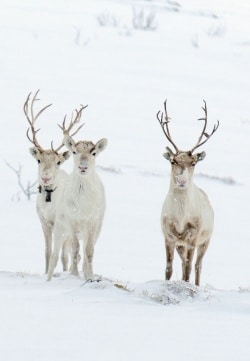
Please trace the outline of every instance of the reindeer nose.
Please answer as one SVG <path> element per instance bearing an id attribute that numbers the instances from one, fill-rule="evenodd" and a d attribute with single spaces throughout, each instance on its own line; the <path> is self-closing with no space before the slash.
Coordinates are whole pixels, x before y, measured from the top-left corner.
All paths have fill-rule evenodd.
<path id="1" fill-rule="evenodd" d="M 88 163 L 87 160 L 83 159 L 80 161 L 80 167 L 87 168 L 88 167 Z"/>
<path id="2" fill-rule="evenodd" d="M 48 184 L 50 182 L 51 178 L 49 177 L 44 176 L 43 178 L 42 176 L 42 182 L 43 180 L 44 184 Z"/>
<path id="3" fill-rule="evenodd" d="M 85 160 L 81 160 L 79 166 L 80 173 L 83 174 L 88 170 L 88 162 Z"/>

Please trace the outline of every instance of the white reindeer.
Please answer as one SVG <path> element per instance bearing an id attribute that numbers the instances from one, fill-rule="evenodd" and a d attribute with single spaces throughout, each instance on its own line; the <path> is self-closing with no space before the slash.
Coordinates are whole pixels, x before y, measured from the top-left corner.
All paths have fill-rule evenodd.
<path id="1" fill-rule="evenodd" d="M 39 100 L 37 97 L 39 89 L 35 94 L 31 100 L 31 92 L 28 96 L 24 104 L 24 112 L 30 127 L 27 131 L 27 137 L 34 146 L 30 150 L 31 155 L 35 158 L 38 163 L 38 173 L 39 185 L 36 206 L 38 215 L 40 220 L 44 235 L 45 243 L 45 273 L 48 273 L 49 262 L 52 250 L 52 240 L 56 211 L 60 206 L 62 194 L 67 180 L 69 176 L 65 171 L 60 169 L 61 164 L 71 156 L 69 150 L 62 153 L 58 151 L 64 146 L 63 142 L 56 150 L 51 145 L 51 149 L 43 149 L 39 144 L 36 136 L 39 129 L 35 130 L 35 123 L 37 119 L 45 109 L 52 105 L 50 104 L 44 107 L 35 114 L 34 111 L 34 105 L 35 101 Z M 69 243 L 65 242 L 63 244 L 63 249 L 61 258 L 64 272 L 68 267 L 68 255 L 71 250 Z M 76 114 L 74 121 L 71 121 L 68 131 L 72 129 L 75 124 L 79 122 L 83 108 L 82 106 Z M 32 139 L 29 135 L 30 129 L 32 134 Z M 82 127 L 81 125 L 74 134 Z"/>
<path id="2" fill-rule="evenodd" d="M 217 122 L 210 134 L 206 133 L 207 119 L 207 109 L 205 100 L 203 109 L 206 117 L 198 119 L 205 122 L 202 132 L 195 146 L 189 151 L 183 151 L 178 149 L 171 137 L 168 126 L 169 120 L 165 101 L 164 103 L 165 117 L 163 117 L 163 112 L 158 111 L 157 116 L 165 135 L 174 148 L 174 153 L 168 146 L 164 157 L 171 162 L 171 172 L 170 187 L 162 208 L 161 221 L 162 230 L 165 238 L 166 256 L 167 262 L 165 276 L 168 281 L 171 277 L 173 268 L 172 267 L 175 247 L 182 261 L 182 279 L 189 282 L 195 248 L 197 250 L 197 254 L 195 266 L 195 284 L 200 286 L 200 277 L 203 257 L 208 247 L 213 230 L 214 216 L 213 210 L 209 202 L 207 195 L 193 183 L 193 175 L 195 166 L 197 162 L 202 160 L 207 156 L 205 152 L 193 154 L 194 150 L 204 144 L 218 128 L 220 122 Z M 202 142 L 203 136 L 205 138 Z"/>
<path id="3" fill-rule="evenodd" d="M 63 127 L 64 135 L 64 143 L 73 154 L 74 160 L 74 168 L 65 189 L 64 195 L 61 206 L 57 213 L 55 224 L 55 241 L 54 250 L 50 260 L 48 275 L 48 282 L 52 278 L 54 270 L 57 264 L 60 251 L 64 238 L 73 240 L 73 251 L 74 253 L 71 273 L 75 275 L 79 275 L 77 265 L 77 253 L 79 249 L 78 239 L 83 240 L 83 272 L 85 280 L 94 280 L 93 265 L 92 266 L 94 251 L 94 247 L 101 230 L 106 205 L 104 188 L 100 178 L 96 172 L 95 165 L 95 159 L 98 154 L 106 148 L 107 143 L 107 139 L 101 139 L 95 144 L 90 141 L 81 141 L 75 142 Z"/>

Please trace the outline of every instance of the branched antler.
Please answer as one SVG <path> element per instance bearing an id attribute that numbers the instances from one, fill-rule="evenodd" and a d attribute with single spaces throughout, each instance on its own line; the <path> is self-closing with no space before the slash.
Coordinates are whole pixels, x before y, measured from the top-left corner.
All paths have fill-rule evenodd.
<path id="1" fill-rule="evenodd" d="M 32 144 L 42 151 L 44 151 L 40 144 L 39 144 L 36 136 L 38 132 L 41 129 L 35 129 L 35 123 L 37 119 L 41 114 L 42 112 L 52 105 L 52 104 L 47 105 L 40 109 L 36 115 L 34 112 L 34 102 L 40 100 L 37 96 L 40 90 L 37 90 L 35 94 L 32 99 L 30 99 L 32 93 L 29 93 L 23 107 L 24 113 L 28 122 L 30 126 L 30 128 L 28 128 L 26 133 L 27 137 Z M 32 139 L 29 135 L 30 129 L 32 133 Z"/>
<path id="2" fill-rule="evenodd" d="M 75 109 L 75 115 L 74 112 L 72 113 L 70 122 L 67 128 L 66 125 L 66 114 L 65 116 L 61 126 L 59 123 L 58 125 L 62 130 L 64 135 L 68 135 L 71 137 L 78 133 L 79 130 L 83 127 L 84 123 L 80 125 L 79 126 L 71 135 L 70 132 L 74 127 L 77 123 L 78 125 L 81 119 L 82 113 L 82 111 L 89 105 L 83 106 L 81 103 L 79 111 L 78 109 Z M 64 143 L 62 141 L 62 144 L 55 150 L 57 151 L 63 147 Z"/>
<path id="3" fill-rule="evenodd" d="M 160 124 L 165 135 L 168 140 L 173 146 L 177 154 L 180 151 L 172 139 L 172 137 L 171 137 L 168 125 L 169 121 L 170 118 L 168 117 L 167 110 L 167 105 L 166 107 L 167 100 L 165 100 L 164 103 L 164 107 L 165 117 L 163 113 L 164 112 L 158 111 L 157 116 L 157 118 Z"/>
<path id="4" fill-rule="evenodd" d="M 204 104 L 204 107 L 202 107 L 203 110 L 205 114 L 206 115 L 202 118 L 197 119 L 200 120 L 204 120 L 204 126 L 200 136 L 198 139 L 198 140 L 194 147 L 191 149 L 191 153 L 193 153 L 193 151 L 205 143 L 214 133 L 218 128 L 219 127 L 219 123 L 218 119 L 216 125 L 215 123 L 212 131 L 209 135 L 206 131 L 207 123 L 207 109 L 206 102 L 207 101 L 203 100 Z M 205 138 L 202 142 L 202 138 L 205 137 Z"/>
<path id="5" fill-rule="evenodd" d="M 29 93 L 23 107 L 24 113 L 27 119 L 30 126 L 27 130 L 26 135 L 30 142 L 34 145 L 43 153 L 44 150 L 37 140 L 37 134 L 40 129 L 35 129 L 35 123 L 37 119 L 41 114 L 45 110 L 53 104 L 46 105 L 35 114 L 34 109 L 34 103 L 39 100 L 37 96 L 40 90 L 37 90 L 31 99 L 31 93 Z M 75 113 L 76 114 L 72 113 L 71 120 L 67 128 L 65 124 L 66 122 L 66 115 L 61 125 L 58 126 L 63 130 L 64 135 L 67 134 L 73 136 L 81 129 L 84 124 L 80 125 L 71 135 L 70 132 L 76 124 L 79 124 L 81 118 L 82 112 L 87 106 L 81 105 L 79 110 L 75 109 Z M 55 149 L 53 147 L 53 142 L 51 142 L 51 148 L 56 154 L 64 145 L 63 140 L 59 147 Z M 30 130 L 32 134 L 32 138 L 30 135 Z"/>
<path id="6" fill-rule="evenodd" d="M 58 124 L 58 126 L 62 129 L 64 134 L 69 134 L 67 135 L 73 136 L 81 129 L 84 124 L 84 123 L 78 127 L 76 131 L 72 134 L 70 134 L 70 132 L 75 125 L 80 122 L 81 117 L 82 113 L 82 112 L 88 105 L 85 106 L 81 105 L 79 110 L 75 109 L 75 117 L 73 112 L 72 114 L 71 119 L 69 126 L 66 128 L 65 124 L 66 122 L 66 114 L 65 116 L 62 125 Z"/>

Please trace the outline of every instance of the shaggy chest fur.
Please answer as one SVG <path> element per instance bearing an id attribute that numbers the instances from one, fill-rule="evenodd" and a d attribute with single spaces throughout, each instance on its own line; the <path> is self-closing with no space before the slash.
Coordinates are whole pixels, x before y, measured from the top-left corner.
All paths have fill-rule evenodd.
<path id="1" fill-rule="evenodd" d="M 200 223 L 198 219 L 196 218 L 181 225 L 180 224 L 180 223 L 173 220 L 167 220 L 167 217 L 164 221 L 168 224 L 166 228 L 168 232 L 168 234 L 174 242 L 178 245 L 183 245 L 185 244 L 194 245 L 195 241 L 200 230 Z"/>
<path id="2" fill-rule="evenodd" d="M 42 198 L 40 202 L 38 199 L 37 204 L 37 212 L 41 221 L 45 221 L 45 222 L 53 224 L 55 219 L 55 215 L 56 209 L 54 203 L 50 202 L 45 202 L 45 200 L 41 197 Z"/>
<path id="3" fill-rule="evenodd" d="M 94 179 L 81 179 L 83 177 L 77 177 L 74 185 L 67 191 L 66 202 L 66 209 L 68 209 L 68 215 L 73 223 L 81 225 L 82 222 L 87 222 L 92 220 L 98 219 L 103 216 L 105 208 L 105 198 L 104 189 L 99 177 L 96 176 Z"/>
<path id="4" fill-rule="evenodd" d="M 162 227 L 165 234 L 174 242 L 180 245 L 186 243 L 191 244 L 195 243 L 197 236 L 201 231 L 202 225 L 202 221 L 204 217 L 202 209 L 203 207 L 203 203 L 207 201 L 204 198 L 205 194 L 198 189 L 199 188 L 194 188 L 190 193 L 182 192 L 172 192 L 168 194 L 166 199 L 163 205 L 162 214 Z"/>

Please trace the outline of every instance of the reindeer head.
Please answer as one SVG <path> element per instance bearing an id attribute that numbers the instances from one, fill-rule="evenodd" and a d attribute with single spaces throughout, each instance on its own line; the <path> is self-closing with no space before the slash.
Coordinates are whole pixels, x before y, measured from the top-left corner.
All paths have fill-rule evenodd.
<path id="1" fill-rule="evenodd" d="M 73 153 L 74 161 L 74 171 L 78 174 L 83 176 L 89 173 L 94 170 L 95 164 L 95 160 L 96 156 L 106 148 L 107 144 L 107 139 L 104 138 L 100 140 L 95 144 L 91 141 L 81 141 L 75 142 L 69 135 L 65 134 L 64 139 L 64 143 L 67 148 Z"/>
<path id="2" fill-rule="evenodd" d="M 166 153 L 162 155 L 171 162 L 172 168 L 172 180 L 177 188 L 181 189 L 185 189 L 188 187 L 193 175 L 194 169 L 197 162 L 203 160 L 207 154 L 204 152 L 193 154 L 189 151 L 179 151 L 178 153 L 174 154 L 170 148 L 168 148 Z"/>
<path id="3" fill-rule="evenodd" d="M 31 92 L 28 96 L 24 104 L 24 112 L 30 126 L 28 129 L 26 134 L 29 140 L 33 145 L 33 146 L 30 150 L 31 155 L 37 160 L 38 164 L 38 168 L 39 182 L 40 186 L 45 187 L 52 187 L 55 182 L 58 172 L 59 167 L 63 162 L 69 158 L 71 153 L 68 151 L 62 152 L 64 153 L 59 153 L 59 150 L 64 146 L 63 141 L 58 148 L 54 149 L 51 142 L 51 149 L 43 149 L 39 143 L 38 144 L 37 135 L 39 129 L 35 129 L 35 123 L 37 119 L 45 109 L 47 109 L 52 104 L 47 105 L 40 110 L 35 114 L 34 109 L 34 105 L 35 101 L 39 100 L 37 97 L 39 89 L 35 94 L 31 100 Z M 76 120 L 73 121 L 71 118 L 70 129 L 65 130 L 65 117 L 61 128 L 64 127 L 64 130 L 69 132 L 75 124 L 80 121 L 79 115 Z M 32 139 L 29 134 L 30 130 L 32 134 Z M 80 126 L 74 134 L 79 130 L 82 126 Z"/>
<path id="4" fill-rule="evenodd" d="M 52 186 L 55 182 L 58 172 L 58 170 L 61 164 L 70 157 L 70 152 L 68 151 L 59 154 L 53 150 L 49 149 L 50 150 L 44 150 L 35 146 L 29 149 L 32 156 L 37 160 L 38 164 L 38 168 L 39 184 L 44 187 Z"/>
<path id="5" fill-rule="evenodd" d="M 174 152 L 168 147 L 166 147 L 167 152 L 162 155 L 168 160 L 169 160 L 172 166 L 171 179 L 175 187 L 179 189 L 187 189 L 192 179 L 193 174 L 195 166 L 197 163 L 205 158 L 206 154 L 205 152 L 193 153 L 195 149 L 196 149 L 205 143 L 213 134 L 217 129 L 219 125 L 219 121 L 215 124 L 211 133 L 210 134 L 206 133 L 207 119 L 207 108 L 205 100 L 204 103 L 204 107 L 202 107 L 205 113 L 205 117 L 198 120 L 204 120 L 204 126 L 200 136 L 196 144 L 191 150 L 187 151 L 183 151 L 178 149 L 178 148 L 172 139 L 168 126 L 169 118 L 167 113 L 166 102 L 165 100 L 164 105 L 165 117 L 160 110 L 157 114 L 157 118 L 167 139 L 171 143 L 174 148 L 175 152 Z M 206 139 L 202 140 L 203 136 Z"/>

